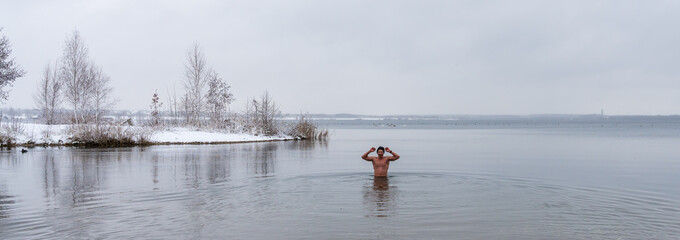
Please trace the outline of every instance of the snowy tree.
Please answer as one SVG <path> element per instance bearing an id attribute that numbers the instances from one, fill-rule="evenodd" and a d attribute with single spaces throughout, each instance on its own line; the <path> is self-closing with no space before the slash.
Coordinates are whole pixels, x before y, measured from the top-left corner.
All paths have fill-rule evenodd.
<path id="1" fill-rule="evenodd" d="M 167 89 L 168 102 L 167 106 L 170 117 L 170 123 L 175 125 L 179 124 L 180 116 L 181 118 L 178 108 L 178 104 L 177 95 L 173 84 L 173 89 L 171 93 L 169 89 Z"/>
<path id="2" fill-rule="evenodd" d="M 62 81 L 64 85 L 64 95 L 65 99 L 73 108 L 73 120 L 76 124 L 79 123 L 79 118 L 83 117 L 81 112 L 86 105 L 88 96 L 92 89 L 92 79 L 89 73 L 89 68 L 88 50 L 85 46 L 80 36 L 78 31 L 74 31 L 72 36 L 69 37 L 65 42 L 65 46 L 63 50 L 62 62 L 60 70 L 60 81 Z"/>
<path id="3" fill-rule="evenodd" d="M 60 66 L 59 80 L 64 84 L 63 91 L 64 98 L 73 108 L 73 123 L 86 123 L 91 120 L 100 125 L 102 116 L 113 107 L 114 101 L 109 97 L 112 89 L 109 85 L 110 79 L 103 71 L 101 66 L 97 66 L 93 61 L 89 59 L 88 51 L 78 31 L 74 31 L 72 35 L 66 39 Z"/>
<path id="4" fill-rule="evenodd" d="M 189 51 L 186 57 L 185 74 L 184 85 L 186 93 L 184 104 L 185 104 L 188 123 L 193 125 L 200 126 L 205 101 L 204 98 L 205 97 L 204 93 L 209 71 L 205 57 L 198 43 L 195 43 L 193 47 Z"/>
<path id="5" fill-rule="evenodd" d="M 160 110 L 163 104 L 159 101 L 159 97 L 157 91 L 152 95 L 152 102 L 150 107 L 152 111 L 151 114 L 152 118 L 151 125 L 154 126 L 159 126 L 161 122 L 160 114 Z"/>
<path id="6" fill-rule="evenodd" d="M 95 124 L 100 124 L 103 116 L 112 108 L 114 103 L 110 96 L 112 89 L 109 84 L 111 78 L 105 74 L 100 66 L 93 66 L 92 63 L 88 69 L 89 80 L 91 87 L 90 98 L 86 99 L 86 101 L 89 105 L 87 109 L 91 112 L 90 117 L 94 118 Z"/>
<path id="7" fill-rule="evenodd" d="M 245 106 L 240 118 L 238 119 L 240 123 L 241 131 L 245 131 L 250 130 L 252 134 L 256 124 L 254 118 L 255 120 L 255 108 L 253 105 L 254 102 L 257 102 L 253 99 L 248 98 L 246 102 Z"/>
<path id="8" fill-rule="evenodd" d="M 22 77 L 25 73 L 20 67 L 16 65 L 13 58 L 10 58 L 11 52 L 12 54 L 11 46 L 8 39 L 4 36 L 0 36 L 0 102 L 7 100 L 9 94 L 9 90 L 6 90 L 5 87 L 11 87 L 13 82 L 18 78 Z M 0 32 L 3 30 L 0 28 Z"/>
<path id="9" fill-rule="evenodd" d="M 62 83 L 58 78 L 59 75 L 57 62 L 53 66 L 49 64 L 43 69 L 43 76 L 38 86 L 38 91 L 34 98 L 35 103 L 37 104 L 42 113 L 42 115 L 48 125 L 56 124 L 56 110 L 60 105 L 62 101 L 62 97 L 61 93 Z"/>
<path id="10" fill-rule="evenodd" d="M 278 134 L 278 125 L 275 119 L 280 113 L 279 107 L 275 103 L 272 98 L 266 90 L 265 93 L 261 96 L 259 100 L 253 99 L 251 105 L 253 110 L 247 110 L 253 114 L 253 117 L 249 118 L 254 121 L 255 126 L 264 134 L 269 136 L 273 135 Z"/>
<path id="11" fill-rule="evenodd" d="M 230 87 L 216 72 L 212 71 L 208 76 L 208 91 L 206 96 L 207 102 L 208 111 L 211 119 L 213 123 L 219 123 L 223 121 L 228 105 L 234 100 L 233 96 L 230 91 Z"/>

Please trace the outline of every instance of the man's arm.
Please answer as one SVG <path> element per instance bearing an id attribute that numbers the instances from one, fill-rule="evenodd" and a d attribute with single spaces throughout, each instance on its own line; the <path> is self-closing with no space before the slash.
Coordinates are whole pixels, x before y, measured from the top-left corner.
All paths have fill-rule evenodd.
<path id="1" fill-rule="evenodd" d="M 376 150 L 375 149 L 373 146 L 370 150 L 362 155 L 361 158 L 367 161 L 371 161 L 373 159 L 370 157 L 367 156 L 372 152 Z"/>
<path id="2" fill-rule="evenodd" d="M 400 156 L 399 155 L 395 153 L 387 147 L 386 150 L 389 153 L 393 155 L 387 159 L 390 161 L 394 161 L 400 158 Z"/>

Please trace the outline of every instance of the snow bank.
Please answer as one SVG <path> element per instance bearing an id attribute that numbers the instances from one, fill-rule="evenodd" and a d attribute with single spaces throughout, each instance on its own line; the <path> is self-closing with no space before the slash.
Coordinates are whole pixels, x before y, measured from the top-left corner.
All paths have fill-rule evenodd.
<path id="1" fill-rule="evenodd" d="M 16 144 L 25 144 L 29 143 L 42 144 L 57 144 L 70 143 L 68 133 L 68 129 L 70 125 L 54 125 L 34 124 L 25 123 L 21 124 L 22 132 L 14 136 Z"/>
<path id="2" fill-rule="evenodd" d="M 143 129 L 142 127 L 129 127 L 151 132 L 147 140 L 154 144 L 183 144 L 190 143 L 195 144 L 251 142 L 272 141 L 291 140 L 295 138 L 288 136 L 257 136 L 249 134 L 237 133 L 232 133 L 184 128 L 171 128 L 160 130 Z M 27 144 L 35 144 L 39 145 L 46 144 L 69 144 L 73 143 L 68 132 L 70 125 L 50 125 L 22 123 L 23 132 L 15 136 L 14 142 L 18 145 Z"/>
<path id="3" fill-rule="evenodd" d="M 218 143 L 241 142 L 275 141 L 280 140 L 290 140 L 294 138 L 287 136 L 256 136 L 248 134 L 227 133 L 221 132 L 214 132 L 194 130 L 185 128 L 175 128 L 154 132 L 149 140 L 154 143 Z"/>

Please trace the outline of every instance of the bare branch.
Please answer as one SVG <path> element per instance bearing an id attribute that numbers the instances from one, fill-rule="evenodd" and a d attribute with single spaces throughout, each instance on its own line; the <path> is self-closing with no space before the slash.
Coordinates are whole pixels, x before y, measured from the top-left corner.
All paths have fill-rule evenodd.
<path id="1" fill-rule="evenodd" d="M 41 110 L 43 119 L 45 120 L 48 125 L 54 124 L 56 120 L 56 110 L 60 105 L 62 101 L 62 97 L 61 93 L 62 83 L 58 78 L 58 65 L 55 61 L 54 65 L 47 64 L 43 71 L 43 76 L 38 87 L 38 92 L 34 96 L 34 100 L 36 104 Z"/>
<path id="2" fill-rule="evenodd" d="M 25 72 L 14 62 L 14 58 L 9 58 L 12 52 L 11 45 L 8 39 L 4 36 L 0 36 L 0 103 L 8 99 L 9 91 L 4 87 L 11 87 L 13 83 L 16 79 L 24 76 Z M 3 30 L 0 28 L 0 32 Z"/>
<path id="3" fill-rule="evenodd" d="M 200 126 L 205 101 L 203 93 L 205 88 L 209 71 L 206 59 L 198 43 L 195 43 L 187 54 L 185 66 L 185 74 L 184 85 L 186 92 L 184 101 L 188 123 L 193 125 Z"/>

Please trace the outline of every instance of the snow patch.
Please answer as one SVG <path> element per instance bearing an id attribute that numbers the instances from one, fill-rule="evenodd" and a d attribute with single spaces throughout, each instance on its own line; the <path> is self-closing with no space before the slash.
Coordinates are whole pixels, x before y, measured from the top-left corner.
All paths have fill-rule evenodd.
<path id="1" fill-rule="evenodd" d="M 150 137 L 149 141 L 156 143 L 210 143 L 233 142 L 254 142 L 263 141 L 286 140 L 290 140 L 294 138 L 287 136 L 257 136 L 249 134 L 237 133 L 214 132 L 198 130 L 194 130 L 185 128 L 174 128 L 166 130 L 157 131 Z"/>
<path id="2" fill-rule="evenodd" d="M 143 127 L 135 127 L 129 126 L 129 128 L 138 128 L 152 132 L 148 140 L 153 144 L 172 144 L 195 143 L 219 143 L 242 142 L 276 141 L 285 140 L 293 140 L 294 138 L 290 136 L 256 136 L 251 134 L 239 133 L 233 133 L 205 130 L 200 130 L 180 127 L 157 130 L 143 129 Z M 68 128 L 73 125 L 51 125 L 23 123 L 23 133 L 16 135 L 14 142 L 19 145 L 32 143 L 37 145 L 48 144 L 68 144 L 72 142 L 68 133 Z"/>

